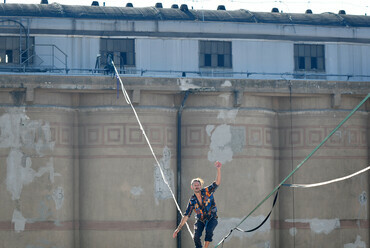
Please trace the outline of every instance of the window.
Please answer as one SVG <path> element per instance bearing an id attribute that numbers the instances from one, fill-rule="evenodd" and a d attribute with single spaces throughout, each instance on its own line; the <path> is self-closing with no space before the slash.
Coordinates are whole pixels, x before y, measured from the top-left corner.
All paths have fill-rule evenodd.
<path id="1" fill-rule="evenodd" d="M 200 47 L 199 62 L 200 67 L 207 68 L 231 68 L 232 66 L 232 57 L 231 53 L 232 49 L 231 42 L 219 41 L 200 41 L 199 46 Z"/>
<path id="2" fill-rule="evenodd" d="M 325 60 L 324 45 L 306 44 L 295 44 L 294 47 L 294 52 L 295 70 L 298 71 L 325 71 Z"/>
<path id="3" fill-rule="evenodd" d="M 101 61 L 101 66 L 103 67 L 107 65 L 108 61 L 109 54 L 113 59 L 113 61 L 117 68 L 124 69 L 127 67 L 135 67 L 135 48 L 134 39 L 107 39 L 103 38 L 105 39 L 101 39 L 100 45 Z"/>
<path id="4" fill-rule="evenodd" d="M 33 62 L 33 58 L 34 50 L 33 52 L 34 43 L 34 39 L 33 37 L 29 37 L 29 48 L 28 50 L 26 45 L 27 41 L 26 38 L 21 37 L 23 38 L 8 36 L 4 36 L 0 37 L 0 64 L 3 65 L 8 64 L 12 65 L 16 64 L 20 64 L 20 57 L 22 57 L 22 62 L 27 62 L 27 64 L 31 64 Z"/>
<path id="5" fill-rule="evenodd" d="M 5 61 L 5 63 L 13 63 L 13 50 L 6 50 Z"/>

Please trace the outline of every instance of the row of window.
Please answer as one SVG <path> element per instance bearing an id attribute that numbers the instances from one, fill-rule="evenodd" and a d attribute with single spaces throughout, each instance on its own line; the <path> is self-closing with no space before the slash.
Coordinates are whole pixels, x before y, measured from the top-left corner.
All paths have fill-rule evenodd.
<path id="1" fill-rule="evenodd" d="M 101 54 L 100 61 L 96 63 L 102 67 L 107 67 L 109 58 L 112 58 L 115 64 L 120 68 L 135 66 L 135 39 L 114 39 L 102 38 L 100 42 L 100 52 Z M 202 68 L 232 68 L 232 42 L 228 41 L 199 41 L 199 66 Z M 294 63 L 295 71 L 325 71 L 325 60 L 324 45 L 310 44 L 294 44 Z M 0 64 L 19 64 L 19 38 L 11 37 L 0 37 Z"/>
<path id="2" fill-rule="evenodd" d="M 199 66 L 202 68 L 232 68 L 232 42 L 226 41 L 199 41 Z M 106 65 L 109 56 L 114 59 L 115 64 L 118 64 L 121 68 L 125 66 L 135 66 L 135 47 L 133 39 L 102 39 L 101 42 L 100 48 L 103 58 L 102 64 Z M 295 71 L 325 71 L 325 60 L 324 45 L 308 44 L 294 44 L 294 55 Z"/>

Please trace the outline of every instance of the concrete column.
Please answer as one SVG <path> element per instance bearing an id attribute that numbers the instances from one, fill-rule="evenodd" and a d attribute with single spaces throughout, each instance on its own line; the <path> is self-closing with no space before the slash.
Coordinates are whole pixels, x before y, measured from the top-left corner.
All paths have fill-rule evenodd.
<path id="1" fill-rule="evenodd" d="M 213 245 L 217 244 L 228 232 L 240 222 L 244 216 L 256 206 L 275 186 L 276 162 L 275 149 L 277 144 L 276 127 L 276 114 L 273 110 L 271 97 L 261 97 L 245 94 L 240 107 L 234 109 L 234 92 L 218 94 L 204 93 L 189 96 L 186 107 L 183 113 L 183 186 L 182 201 L 184 210 L 191 195 L 190 182 L 192 178 L 200 177 L 204 179 L 206 186 L 212 183 L 216 176 L 216 170 L 213 164 L 217 159 L 223 163 L 222 174 L 222 182 L 215 195 L 219 218 L 219 223 L 215 231 Z M 273 221 L 269 220 L 257 231 L 251 234 L 240 233 L 236 231 L 227 241 L 226 245 L 232 247 L 275 247 L 275 237 L 273 227 Z M 268 213 L 272 203 L 272 199 L 264 204 L 253 216 L 239 227 L 245 229 L 253 228 L 261 223 Z M 183 247 L 192 247 L 193 243 L 189 235 L 183 233 Z M 194 224 L 194 213 L 191 219 Z"/>
<path id="2" fill-rule="evenodd" d="M 0 233 L 1 247 L 42 247 L 46 245 L 50 247 L 74 247 L 74 185 L 72 180 L 74 172 L 73 140 L 74 132 L 74 111 L 69 108 L 70 99 L 67 95 L 58 93 L 44 94 L 40 98 L 40 92 L 35 90 L 35 97 L 32 102 L 36 105 L 13 107 L 2 107 L 0 111 L 0 152 L 1 160 L 0 167 L 3 186 L 0 191 L 2 206 L 0 213 L 1 228 Z M 57 104 L 60 108 L 54 108 Z"/>
<path id="3" fill-rule="evenodd" d="M 115 94 L 98 97 L 94 94 L 81 97 L 81 109 L 79 117 L 80 143 L 80 212 L 81 224 L 80 229 L 81 247 L 97 248 L 102 247 L 175 247 L 176 240 L 172 238 L 172 233 L 176 226 L 176 208 L 169 191 L 162 178 L 158 168 L 131 109 L 126 104 L 123 98 L 117 100 Z M 141 105 L 136 107 L 137 111 L 147 135 L 150 140 L 168 182 L 175 193 L 176 157 L 176 109 L 164 106 L 147 106 L 152 104 L 172 105 L 171 96 L 167 96 L 144 94 L 141 98 Z M 111 101 L 117 106 L 101 107 Z"/>

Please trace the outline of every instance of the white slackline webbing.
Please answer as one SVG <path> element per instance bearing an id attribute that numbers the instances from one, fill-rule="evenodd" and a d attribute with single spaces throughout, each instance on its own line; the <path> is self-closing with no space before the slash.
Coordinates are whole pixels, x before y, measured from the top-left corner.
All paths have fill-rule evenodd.
<path id="1" fill-rule="evenodd" d="M 370 166 L 367 167 L 359 171 L 344 177 L 339 178 L 323 182 L 311 184 L 283 184 L 283 186 L 293 187 L 296 188 L 309 188 L 321 186 L 337 182 L 345 180 L 355 176 L 364 172 L 370 169 Z"/>
<path id="2" fill-rule="evenodd" d="M 154 152 L 150 142 L 147 136 L 139 118 L 135 109 L 129 97 L 121 79 L 115 66 L 113 61 L 111 61 L 115 71 L 116 76 L 120 83 L 122 92 L 126 101 L 131 107 L 134 113 L 143 135 L 144 136 L 149 147 L 158 167 L 160 170 L 162 178 L 165 183 L 168 187 L 171 193 L 173 199 L 179 212 L 183 218 L 183 214 L 177 202 L 174 194 L 169 184 L 164 175 L 163 171 L 157 158 Z M 193 234 L 190 229 L 190 228 L 187 222 L 186 224 L 187 228 L 192 238 L 193 238 Z"/>

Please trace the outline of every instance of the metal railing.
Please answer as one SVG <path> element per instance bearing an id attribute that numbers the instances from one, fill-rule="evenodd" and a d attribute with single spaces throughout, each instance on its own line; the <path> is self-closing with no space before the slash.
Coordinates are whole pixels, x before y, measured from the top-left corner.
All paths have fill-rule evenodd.
<path id="1" fill-rule="evenodd" d="M 21 58 L 25 57 L 27 59 L 22 60 L 19 67 L 23 68 L 23 72 L 32 71 L 31 68 L 34 70 L 47 71 L 54 72 L 58 71 L 59 72 L 64 71 L 67 75 L 69 71 L 68 66 L 68 55 L 60 49 L 60 48 L 53 44 L 35 44 L 30 47 L 21 53 Z M 50 54 L 35 54 L 35 47 L 50 47 Z M 51 57 L 51 64 L 42 66 L 45 61 L 40 57 Z M 41 59 L 41 63 L 35 66 L 32 62 L 36 58 Z M 57 68 L 56 63 L 58 60 L 62 66 Z M 29 56 L 30 52 L 32 54 Z"/>
<path id="2" fill-rule="evenodd" d="M 119 74 L 124 76 L 145 77 L 170 77 L 183 78 L 187 77 L 194 78 L 221 78 L 244 79 L 265 79 L 290 80 L 294 79 L 311 80 L 325 80 L 348 81 L 370 81 L 370 75 L 362 74 L 334 74 L 299 72 L 273 73 L 267 72 L 250 72 L 216 71 L 218 70 L 206 71 L 202 70 L 198 71 L 163 70 L 156 70 L 140 69 L 133 67 L 126 67 L 118 70 Z M 108 69 L 98 68 L 67 68 L 66 55 L 65 58 L 65 63 L 63 63 L 63 67 L 56 67 L 54 63 L 50 66 L 34 66 L 30 67 L 8 66 L 0 66 L 0 73 L 15 72 L 31 72 L 38 73 L 36 72 L 47 73 L 63 73 L 71 75 L 91 75 L 96 76 L 113 75 L 113 72 Z M 35 53 L 33 56 L 36 57 Z"/>

